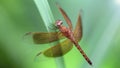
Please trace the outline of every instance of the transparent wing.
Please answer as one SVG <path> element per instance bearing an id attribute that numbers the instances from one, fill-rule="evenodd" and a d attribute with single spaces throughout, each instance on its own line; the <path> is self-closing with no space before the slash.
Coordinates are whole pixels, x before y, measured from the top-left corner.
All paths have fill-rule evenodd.
<path id="1" fill-rule="evenodd" d="M 56 4 L 60 11 L 67 23 L 70 29 L 72 30 L 72 25 L 71 21 L 63 9 L 57 4 Z"/>
<path id="2" fill-rule="evenodd" d="M 25 35 L 33 34 L 32 35 L 34 43 L 39 44 L 43 44 L 53 42 L 58 40 L 64 38 L 64 37 L 61 32 L 30 32 Z"/>
<path id="3" fill-rule="evenodd" d="M 48 57 L 57 57 L 62 56 L 68 52 L 72 49 L 73 45 L 71 41 L 67 39 L 68 40 L 66 40 L 61 43 L 54 46 L 50 48 L 49 48 L 43 52 L 44 55 Z"/>
<path id="4" fill-rule="evenodd" d="M 81 40 L 82 36 L 82 22 L 81 15 L 79 14 L 76 26 L 74 32 L 74 36 L 77 42 L 80 40 Z"/>

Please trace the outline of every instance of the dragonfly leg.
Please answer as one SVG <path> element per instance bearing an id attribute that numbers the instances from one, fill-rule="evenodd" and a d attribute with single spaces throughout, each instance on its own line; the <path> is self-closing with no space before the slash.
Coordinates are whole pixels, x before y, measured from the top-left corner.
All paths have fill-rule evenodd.
<path id="1" fill-rule="evenodd" d="M 53 24 L 51 24 L 47 27 L 52 30 L 57 30 L 57 27 Z"/>
<path id="2" fill-rule="evenodd" d="M 41 52 L 40 52 L 35 56 L 38 56 L 43 53 Z"/>

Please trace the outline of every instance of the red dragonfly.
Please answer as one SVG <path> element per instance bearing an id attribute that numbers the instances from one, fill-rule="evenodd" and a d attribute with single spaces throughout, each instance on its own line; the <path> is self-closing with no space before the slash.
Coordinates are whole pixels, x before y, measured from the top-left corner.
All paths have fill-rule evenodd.
<path id="1" fill-rule="evenodd" d="M 73 45 L 74 44 L 79 51 L 83 56 L 87 62 L 91 65 L 92 65 L 92 62 L 91 61 L 87 56 L 78 43 L 81 39 L 82 37 L 82 22 L 80 14 L 79 14 L 76 26 L 74 31 L 72 31 L 73 29 L 71 21 L 63 9 L 57 4 L 57 6 L 59 9 L 69 27 L 63 26 L 62 23 L 64 23 L 60 20 L 57 20 L 55 24 L 55 25 L 57 28 L 58 30 L 59 28 L 59 32 L 30 32 L 25 35 L 27 35 L 32 34 L 33 36 L 33 41 L 37 44 L 43 44 L 52 42 L 56 41 L 60 39 L 62 39 L 66 37 L 67 39 L 61 43 L 60 44 L 56 44 L 56 45 L 47 49 L 46 50 L 39 53 L 36 55 L 39 56 L 41 54 L 43 54 L 47 57 L 59 57 L 64 55 L 72 49 Z"/>

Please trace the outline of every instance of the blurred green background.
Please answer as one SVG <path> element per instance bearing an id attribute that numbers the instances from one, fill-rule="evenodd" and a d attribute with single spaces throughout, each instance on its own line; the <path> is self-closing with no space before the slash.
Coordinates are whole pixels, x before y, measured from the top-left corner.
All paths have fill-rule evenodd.
<path id="1" fill-rule="evenodd" d="M 120 60 L 120 32 L 120 0 L 8 0 L 10 1 L 4 0 L 0 0 L 0 68 L 119 68 L 120 66 L 119 60 Z M 54 20 L 60 19 L 64 21 L 65 22 L 63 18 L 55 4 L 57 2 L 64 9 L 70 18 L 72 22 L 73 26 L 75 26 L 78 15 L 80 13 L 80 9 L 84 10 L 83 11 L 82 13 L 83 37 L 80 43 L 80 44 L 83 49 L 87 54 L 92 61 L 93 62 L 93 66 L 91 66 L 86 62 L 82 56 L 75 47 L 68 53 L 64 56 L 60 58 L 53 59 L 44 57 L 34 60 L 37 53 L 49 47 L 49 44 L 42 45 L 38 45 L 31 42 L 30 41 L 26 42 L 26 41 L 23 37 L 25 33 L 30 32 L 34 32 L 38 31 L 41 32 L 45 31 L 44 32 L 48 31 L 47 28 L 49 26 L 49 22 L 47 22 L 47 26 L 45 20 L 47 21 L 49 17 L 44 18 L 46 12 L 51 12 L 52 10 L 51 17 L 53 16 L 52 22 L 54 22 Z M 45 6 L 46 4 L 49 8 L 48 11 L 43 9 L 47 8 Z M 40 12 L 45 12 L 44 14 Z M 35 4 L 39 2 L 37 5 Z M 42 8 L 42 10 L 38 9 Z M 44 4 L 44 5 L 41 4 L 45 3 Z"/>

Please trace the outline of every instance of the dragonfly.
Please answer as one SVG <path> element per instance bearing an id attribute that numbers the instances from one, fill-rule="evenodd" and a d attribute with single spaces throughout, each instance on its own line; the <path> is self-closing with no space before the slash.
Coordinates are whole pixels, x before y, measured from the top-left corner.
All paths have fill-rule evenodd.
<path id="1" fill-rule="evenodd" d="M 58 41 L 65 38 L 68 38 L 64 40 L 64 41 L 57 44 L 56 45 L 49 48 L 43 51 L 38 53 L 36 56 L 38 56 L 42 54 L 46 56 L 47 57 L 59 57 L 64 55 L 70 51 L 73 47 L 73 43 L 75 46 L 85 59 L 91 66 L 92 64 L 92 62 L 91 61 L 86 54 L 82 49 L 79 44 L 78 42 L 81 40 L 83 31 L 82 30 L 82 21 L 81 16 L 79 13 L 76 26 L 74 30 L 73 29 L 72 23 L 70 19 L 64 10 L 57 4 L 57 6 L 59 10 L 63 16 L 65 20 L 68 25 L 68 27 L 64 26 L 63 24 L 62 26 L 63 22 L 62 20 L 57 20 L 55 23 L 55 27 L 60 31 L 54 32 L 29 32 L 25 34 L 27 35 L 32 34 L 33 42 L 37 44 L 44 44 L 53 42 Z"/>

